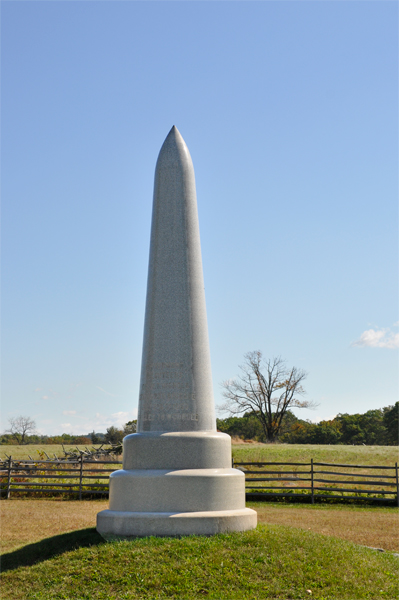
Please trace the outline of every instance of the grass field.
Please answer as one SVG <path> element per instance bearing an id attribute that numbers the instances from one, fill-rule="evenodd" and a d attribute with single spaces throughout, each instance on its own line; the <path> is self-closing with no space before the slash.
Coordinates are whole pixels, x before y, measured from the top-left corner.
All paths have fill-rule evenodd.
<path id="1" fill-rule="evenodd" d="M 310 597 L 319 600 L 397 600 L 399 559 L 390 553 L 381 553 L 338 539 L 290 527 L 260 524 L 255 531 L 205 537 L 190 536 L 179 539 L 165 538 L 148 538 L 108 543 L 103 541 L 93 528 L 60 535 L 24 547 L 3 556 L 2 600 L 110 600 L 170 598 L 179 599 L 256 600 L 281 599 L 302 600 Z"/>
<path id="2" fill-rule="evenodd" d="M 255 531 L 206 538 L 193 536 L 178 539 L 166 538 L 151 538 L 109 543 L 104 542 L 94 529 L 96 513 L 108 506 L 106 501 L 80 501 L 15 499 L 1 502 L 2 522 L 2 600 L 109 600 L 170 598 L 179 599 L 197 599 L 205 597 L 220 600 L 302 600 L 307 597 L 322 600 L 396 600 L 398 596 L 399 558 L 390 552 L 380 552 L 364 547 L 369 546 L 395 551 L 399 548 L 398 537 L 399 511 L 391 508 L 293 506 L 248 504 L 258 512 L 259 525 Z"/>
<path id="3" fill-rule="evenodd" d="M 234 460 L 238 462 L 259 462 L 263 461 L 272 462 L 310 462 L 311 457 L 317 462 L 344 464 L 379 465 L 384 466 L 394 466 L 399 459 L 397 446 L 360 446 L 338 445 L 312 445 L 290 444 L 232 444 L 232 452 Z"/>
<path id="4" fill-rule="evenodd" d="M 394 465 L 399 459 L 397 446 L 358 446 L 336 445 L 311 445 L 289 444 L 277 444 L 235 443 L 233 439 L 232 450 L 234 460 L 245 462 L 270 461 L 293 462 L 309 462 L 311 458 L 319 462 L 328 462 L 345 464 L 388 465 Z M 38 451 L 45 450 L 50 457 L 63 455 L 62 445 L 26 445 L 22 446 L 12 445 L 0 445 L 0 459 L 4 459 L 6 455 L 11 455 L 16 460 L 27 458 L 29 454 L 34 458 L 39 458 Z M 74 446 L 65 445 L 66 449 L 77 448 Z M 85 449 L 84 445 L 78 448 Z"/>
<path id="5" fill-rule="evenodd" d="M 51 445 L 38 445 L 0 445 L 0 460 L 4 460 L 6 457 L 11 455 L 14 460 L 28 459 L 30 455 L 34 459 L 40 460 L 39 452 L 44 451 L 48 454 L 51 459 L 53 459 L 55 454 L 59 457 L 63 457 L 64 454 L 62 446 L 57 444 Z M 66 450 L 72 450 L 78 448 L 83 450 L 87 447 L 85 446 L 64 445 Z M 89 450 L 92 446 L 88 446 Z"/>
<path id="6" fill-rule="evenodd" d="M 339 538 L 365 546 L 377 547 L 387 550 L 399 552 L 399 510 L 394 508 L 333 505 L 282 505 L 275 503 L 258 503 L 246 504 L 257 511 L 259 522 L 267 524 L 280 524 Z M 27 498 L 19 499 L 14 498 L 8 501 L 0 501 L 0 509 L 2 521 L 1 552 L 7 552 L 52 536 L 95 526 L 97 512 L 108 508 L 108 500 L 66 501 L 62 499 Z"/>

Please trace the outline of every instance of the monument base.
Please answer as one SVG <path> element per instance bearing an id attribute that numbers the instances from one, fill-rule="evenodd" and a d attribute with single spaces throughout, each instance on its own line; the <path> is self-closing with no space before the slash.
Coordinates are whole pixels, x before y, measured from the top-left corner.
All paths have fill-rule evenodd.
<path id="1" fill-rule="evenodd" d="M 257 515 L 255 511 L 247 508 L 233 510 L 174 513 L 170 512 L 128 512 L 105 510 L 97 514 L 97 531 L 107 540 L 150 536 L 165 537 L 173 536 L 175 537 L 191 535 L 211 535 L 236 531 L 245 531 L 255 528 L 257 523 Z"/>
<path id="2" fill-rule="evenodd" d="M 255 511 L 245 508 L 245 473 L 231 467 L 231 440 L 228 435 L 213 431 L 209 432 L 142 432 L 124 437 L 123 469 L 113 472 L 110 477 L 109 488 L 109 510 L 104 510 L 97 515 L 97 531 L 106 539 L 153 536 L 211 535 L 218 533 L 247 530 L 256 527 L 257 515 Z"/>

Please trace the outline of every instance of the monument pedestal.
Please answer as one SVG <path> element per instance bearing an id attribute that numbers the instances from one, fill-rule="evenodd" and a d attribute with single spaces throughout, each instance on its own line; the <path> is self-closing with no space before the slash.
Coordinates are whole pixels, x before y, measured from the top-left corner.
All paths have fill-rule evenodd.
<path id="1" fill-rule="evenodd" d="M 233 531 L 242 531 L 256 527 L 256 512 L 245 508 L 245 480 L 243 472 L 231 468 L 231 441 L 228 435 L 216 432 L 143 432 L 127 436 L 124 440 L 124 454 L 123 469 L 113 473 L 110 478 L 110 490 L 109 509 L 97 514 L 97 530 L 106 539 L 152 535 L 163 536 L 175 536 L 195 534 L 204 535 Z"/>
<path id="2" fill-rule="evenodd" d="M 175 537 L 191 535 L 212 535 L 237 531 L 245 531 L 256 527 L 257 516 L 254 510 L 245 508 L 235 510 L 176 513 L 155 512 L 147 513 L 124 512 L 105 510 L 98 514 L 98 521 L 97 530 L 107 540 L 152 536 L 163 537 Z"/>

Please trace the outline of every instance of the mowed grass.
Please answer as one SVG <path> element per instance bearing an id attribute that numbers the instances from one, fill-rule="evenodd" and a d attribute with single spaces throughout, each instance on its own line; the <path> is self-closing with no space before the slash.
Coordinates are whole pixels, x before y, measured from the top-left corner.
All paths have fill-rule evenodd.
<path id="1" fill-rule="evenodd" d="M 374 506 L 338 505 L 314 505 L 306 504 L 302 505 L 288 504 L 282 505 L 277 503 L 273 504 L 257 502 L 247 504 L 258 512 L 258 522 L 269 524 L 279 524 L 302 529 L 306 531 L 311 531 L 353 542 L 360 545 L 391 551 L 399 553 L 399 510 L 395 508 L 378 507 Z"/>
<path id="2" fill-rule="evenodd" d="M 385 550 L 399 552 L 399 510 L 395 508 L 345 505 L 292 505 L 286 504 L 253 502 L 246 504 L 258 512 L 258 522 L 266 524 L 280 524 L 339 538 L 362 545 L 381 548 Z M 21 499 L 12 498 L 8 501 L 1 501 L 0 505 L 2 525 L 1 552 L 5 553 L 53 536 L 95 526 L 97 512 L 108 508 L 108 500 L 66 501 L 62 499 L 25 498 Z"/>
<path id="3" fill-rule="evenodd" d="M 224 534 L 211 537 L 149 538 L 107 543 L 92 528 L 54 537 L 16 551 L 3 557 L 2 600 L 107 600 L 171 598 L 179 599 L 208 598 L 220 600 L 288 599 L 297 600 L 311 597 L 319 600 L 396 599 L 398 595 L 398 559 L 391 554 L 378 552 L 347 542 L 279 525 L 258 525 L 256 530 L 243 533 Z"/>
<path id="4" fill-rule="evenodd" d="M 26 498 L 13 498 L 0 501 L 1 529 L 1 553 L 6 553 L 29 544 L 33 544 L 47 538 L 82 529 L 95 527 L 97 513 L 108 508 L 108 500 L 70 500 L 66 497 L 50 499 L 25 497 Z"/>

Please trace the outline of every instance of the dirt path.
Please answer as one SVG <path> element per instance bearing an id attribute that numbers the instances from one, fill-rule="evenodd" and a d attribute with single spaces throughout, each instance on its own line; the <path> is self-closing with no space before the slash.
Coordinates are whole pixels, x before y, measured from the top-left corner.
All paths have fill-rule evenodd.
<path id="1" fill-rule="evenodd" d="M 253 506 L 257 510 L 259 522 L 282 524 L 344 539 L 366 546 L 377 547 L 393 551 L 399 551 L 399 514 L 398 509 L 338 507 L 298 507 L 291 505 L 281 506 L 260 505 Z M 80 501 L 34 499 L 13 499 L 0 502 L 1 516 L 1 551 L 6 552 L 37 541 L 63 533 L 95 526 L 97 512 L 108 507 L 108 501 Z"/>

